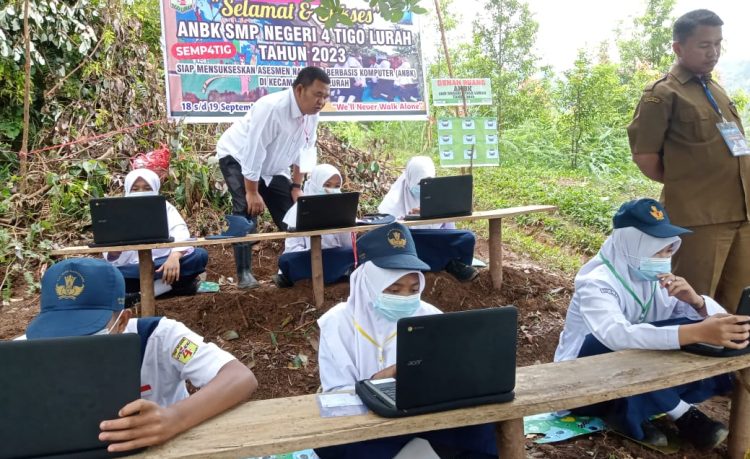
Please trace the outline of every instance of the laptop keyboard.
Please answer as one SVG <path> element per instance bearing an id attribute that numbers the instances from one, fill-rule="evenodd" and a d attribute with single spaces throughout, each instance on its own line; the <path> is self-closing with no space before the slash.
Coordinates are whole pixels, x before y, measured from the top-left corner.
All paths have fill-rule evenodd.
<path id="1" fill-rule="evenodd" d="M 392 382 L 384 383 L 377 386 L 379 389 L 381 391 L 391 398 L 391 399 L 395 401 L 396 399 L 396 385 L 395 381 Z"/>

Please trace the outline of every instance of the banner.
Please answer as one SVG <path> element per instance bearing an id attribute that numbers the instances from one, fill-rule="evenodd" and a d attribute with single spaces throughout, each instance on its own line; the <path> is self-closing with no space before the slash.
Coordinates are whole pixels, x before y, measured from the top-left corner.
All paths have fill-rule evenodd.
<path id="1" fill-rule="evenodd" d="M 412 14 L 408 12 L 397 25 L 384 20 L 363 0 L 346 0 L 346 15 L 354 22 L 354 26 L 338 26 L 326 30 L 313 11 L 318 3 L 299 0 L 161 0 L 162 25 L 168 108 L 168 117 L 183 119 L 187 122 L 230 122 L 246 113 L 257 99 L 267 94 L 290 87 L 299 70 L 310 64 L 324 68 L 331 78 L 331 100 L 320 114 L 323 119 L 353 121 L 360 120 L 426 120 L 427 112 L 419 33 Z"/>
<path id="2" fill-rule="evenodd" d="M 497 122 L 495 118 L 475 117 L 477 118 L 439 118 L 437 124 L 438 143 L 440 163 L 441 167 L 467 167 L 471 165 L 473 155 L 473 166 L 499 166 L 499 151 Z"/>
<path id="3" fill-rule="evenodd" d="M 466 105 L 492 105 L 491 79 L 487 78 L 479 78 L 475 79 L 432 79 L 432 98 L 434 106 L 463 106 L 465 97 Z"/>

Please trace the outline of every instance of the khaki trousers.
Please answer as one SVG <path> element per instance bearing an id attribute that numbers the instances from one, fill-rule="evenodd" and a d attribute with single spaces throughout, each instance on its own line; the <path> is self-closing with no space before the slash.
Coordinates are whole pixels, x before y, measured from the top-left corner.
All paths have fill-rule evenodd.
<path id="1" fill-rule="evenodd" d="M 698 294 L 707 295 L 713 298 L 730 313 L 735 312 L 743 289 L 750 285 L 750 221 L 688 227 L 694 233 L 682 235 L 682 245 L 673 258 L 673 271 L 677 275 L 685 278 Z"/>

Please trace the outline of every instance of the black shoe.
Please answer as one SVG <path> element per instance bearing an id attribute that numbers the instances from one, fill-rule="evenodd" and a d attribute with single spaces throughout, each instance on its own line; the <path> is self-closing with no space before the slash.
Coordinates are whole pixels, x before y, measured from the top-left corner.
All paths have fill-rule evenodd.
<path id="1" fill-rule="evenodd" d="M 289 288 L 293 287 L 294 284 L 287 277 L 280 273 L 279 273 L 272 276 L 272 280 L 273 282 L 277 288 Z"/>
<path id="2" fill-rule="evenodd" d="M 197 277 L 186 281 L 177 281 L 172 284 L 172 290 L 166 293 L 171 293 L 176 296 L 188 296 L 195 295 L 197 291 L 200 284 L 200 281 Z"/>
<path id="3" fill-rule="evenodd" d="M 461 282 L 469 282 L 473 280 L 478 276 L 478 272 L 476 269 L 457 260 L 451 260 L 446 267 L 445 271 L 452 275 Z"/>
<path id="4" fill-rule="evenodd" d="M 126 293 L 125 295 L 124 304 L 124 308 L 130 308 L 134 306 L 138 303 L 140 302 L 141 298 L 140 292 L 135 292 L 133 293 Z"/>
<path id="5" fill-rule="evenodd" d="M 728 429 L 720 422 L 713 420 L 695 407 L 691 407 L 688 411 L 679 418 L 674 421 L 679 430 L 680 436 L 689 442 L 698 449 L 703 450 L 709 450 L 715 448 L 725 440 L 728 434 Z"/>

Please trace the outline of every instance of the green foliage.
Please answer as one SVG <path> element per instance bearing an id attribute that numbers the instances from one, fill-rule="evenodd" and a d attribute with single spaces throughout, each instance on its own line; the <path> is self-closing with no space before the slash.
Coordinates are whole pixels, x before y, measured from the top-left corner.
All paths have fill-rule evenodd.
<path id="1" fill-rule="evenodd" d="M 624 75 L 629 75 L 640 69 L 648 68 L 663 72 L 667 70 L 671 64 L 672 24 L 674 20 L 672 13 L 676 0 L 648 0 L 644 14 L 634 19 L 632 33 L 630 38 L 622 38 L 618 41 L 618 45 L 622 68 Z"/>
<path id="2" fill-rule="evenodd" d="M 406 13 L 423 14 L 427 12 L 424 8 L 419 6 L 420 0 L 368 0 L 369 6 L 377 9 L 377 13 L 385 20 L 396 23 L 400 21 Z M 320 0 L 319 6 L 314 9 L 315 13 L 319 19 L 324 22 L 326 28 L 331 28 L 339 24 L 346 26 L 354 26 L 355 22 L 352 20 L 351 13 L 340 0 Z M 310 3 L 313 0 L 303 0 Z"/>

